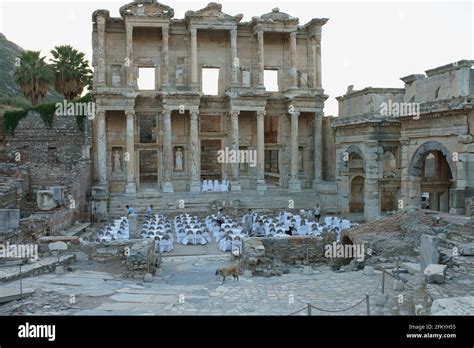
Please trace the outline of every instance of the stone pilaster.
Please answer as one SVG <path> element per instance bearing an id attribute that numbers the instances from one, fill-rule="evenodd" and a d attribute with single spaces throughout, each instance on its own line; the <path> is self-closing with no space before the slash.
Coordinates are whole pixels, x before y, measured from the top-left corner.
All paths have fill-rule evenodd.
<path id="1" fill-rule="evenodd" d="M 190 156 L 191 160 L 190 169 L 190 186 L 189 188 L 190 192 L 200 192 L 201 188 L 200 181 L 200 143 L 198 133 L 198 111 L 197 110 L 193 111 L 190 111 Z"/>
<path id="2" fill-rule="evenodd" d="M 296 31 L 290 33 L 290 60 L 291 64 L 290 69 L 290 88 L 297 88 L 297 52 Z"/>
<path id="3" fill-rule="evenodd" d="M 105 37 L 106 19 L 102 16 L 98 16 L 96 21 L 97 23 L 98 52 L 97 65 L 97 86 L 106 86 L 106 66 L 105 62 L 106 58 L 106 44 Z"/>
<path id="4" fill-rule="evenodd" d="M 132 111 L 126 111 L 126 151 L 128 155 L 128 161 L 126 161 L 126 170 L 127 168 L 126 177 L 126 184 L 125 193 L 136 193 L 135 172 L 135 142 L 134 119 L 135 113 Z"/>
<path id="5" fill-rule="evenodd" d="M 257 191 L 266 191 L 267 187 L 266 186 L 264 174 L 264 165 L 265 161 L 264 156 L 265 152 L 264 151 L 264 119 L 265 111 L 263 110 L 261 111 L 257 111 L 257 176 Z"/>
<path id="6" fill-rule="evenodd" d="M 191 44 L 191 86 L 193 89 L 197 89 L 198 85 L 198 72 L 197 51 L 197 29 L 195 28 L 191 28 L 190 30 Z"/>
<path id="7" fill-rule="evenodd" d="M 264 34 L 263 30 L 258 30 L 257 33 L 257 47 L 258 69 L 258 85 L 257 87 L 263 88 L 264 86 Z"/>
<path id="8" fill-rule="evenodd" d="M 129 87 L 135 87 L 134 69 L 133 60 L 133 28 L 132 24 L 128 23 L 126 23 L 126 60 L 125 67 L 126 65 L 127 85 Z"/>
<path id="9" fill-rule="evenodd" d="M 97 114 L 97 155 L 98 173 L 99 185 L 107 187 L 107 165 L 106 146 L 107 142 L 106 133 L 106 115 L 105 111 L 98 111 Z"/>
<path id="10" fill-rule="evenodd" d="M 295 110 L 290 114 L 291 122 L 291 145 L 290 143 L 291 149 L 291 158 L 289 188 L 290 190 L 299 191 L 301 190 L 301 183 L 298 177 L 298 161 L 299 157 L 298 150 L 298 122 L 300 111 Z"/>
<path id="11" fill-rule="evenodd" d="M 314 172 L 313 189 L 322 181 L 322 155 L 323 151 L 322 132 L 322 128 L 323 112 L 316 112 L 314 119 Z"/>
<path id="12" fill-rule="evenodd" d="M 238 159 L 239 143 L 239 123 L 238 118 L 240 111 L 231 110 L 231 114 L 232 136 L 232 150 L 235 151 L 236 157 Z M 241 188 L 239 180 L 239 163 L 235 162 L 231 164 L 232 166 L 232 172 L 231 191 L 235 191 L 237 192 L 241 191 Z"/>
<path id="13" fill-rule="evenodd" d="M 237 56 L 237 30 L 238 29 L 234 28 L 230 30 L 231 44 L 231 49 L 232 71 L 232 85 L 237 86 L 238 84 L 238 69 L 240 64 L 238 59 Z"/>
<path id="14" fill-rule="evenodd" d="M 173 185 L 171 180 L 173 167 L 172 140 L 171 114 L 171 110 L 163 110 L 163 155 L 164 173 L 163 188 L 163 192 L 173 192 Z"/>
<path id="15" fill-rule="evenodd" d="M 162 48 L 161 52 L 162 60 L 161 72 L 162 76 L 162 87 L 166 89 L 167 88 L 169 87 L 169 77 L 170 73 L 169 68 L 169 29 L 166 25 L 165 27 L 162 27 Z"/>
<path id="16" fill-rule="evenodd" d="M 314 83 L 313 85 L 315 88 L 322 89 L 322 75 L 321 66 L 322 68 L 321 61 L 321 41 L 322 31 L 320 27 L 315 33 L 314 40 L 315 48 L 314 46 L 315 56 L 315 61 L 314 59 L 315 64 L 314 71 L 315 69 L 314 79 Z"/>

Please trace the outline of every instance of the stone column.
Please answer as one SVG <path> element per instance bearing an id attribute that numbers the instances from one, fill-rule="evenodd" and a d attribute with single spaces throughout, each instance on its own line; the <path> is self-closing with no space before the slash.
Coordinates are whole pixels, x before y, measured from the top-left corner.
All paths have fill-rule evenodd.
<path id="1" fill-rule="evenodd" d="M 314 69 L 315 71 L 314 78 L 314 82 L 313 86 L 315 86 L 315 88 L 321 89 L 322 87 L 322 81 L 321 60 L 321 41 L 322 31 L 319 27 L 315 33 L 314 41 L 315 43 L 315 65 Z"/>
<path id="2" fill-rule="evenodd" d="M 105 32 L 106 20 L 103 16 L 98 16 L 96 22 L 97 20 L 97 27 L 98 49 L 98 58 L 97 63 L 98 67 L 97 76 L 97 85 L 102 86 L 106 86 L 106 66 L 105 62 L 106 54 L 106 49 Z"/>
<path id="3" fill-rule="evenodd" d="M 239 125 L 238 118 L 240 111 L 231 110 L 231 114 L 232 134 L 232 149 L 236 155 L 236 158 L 238 158 L 239 142 Z M 239 180 L 239 163 L 232 163 L 232 172 L 231 191 L 235 191 L 237 192 L 241 191 L 241 188 Z"/>
<path id="4" fill-rule="evenodd" d="M 197 51 L 197 30 L 196 28 L 192 28 L 190 29 L 191 39 L 191 86 L 195 89 L 197 89 L 198 85 L 198 72 Z"/>
<path id="5" fill-rule="evenodd" d="M 128 154 L 128 159 L 126 167 L 127 168 L 126 177 L 126 182 L 127 180 L 125 191 L 127 193 L 136 193 L 135 172 L 135 148 L 134 150 L 135 142 L 134 119 L 135 112 L 131 111 L 126 111 L 126 151 Z"/>
<path id="6" fill-rule="evenodd" d="M 258 46 L 257 47 L 258 69 L 258 87 L 264 87 L 264 34 L 263 30 L 258 30 L 257 35 Z"/>
<path id="7" fill-rule="evenodd" d="M 97 116 L 97 151 L 98 174 L 99 182 L 99 186 L 107 186 L 107 165 L 106 146 L 107 142 L 106 133 L 105 111 L 98 111 Z"/>
<path id="8" fill-rule="evenodd" d="M 127 86 L 130 87 L 135 87 L 134 71 L 133 60 L 133 27 L 130 23 L 126 23 L 126 62 L 127 82 Z"/>
<path id="9" fill-rule="evenodd" d="M 291 120 L 291 159 L 290 172 L 289 189 L 295 191 L 301 191 L 301 183 L 298 177 L 298 161 L 299 157 L 298 150 L 298 122 L 300 111 L 295 110 L 290 114 Z"/>
<path id="10" fill-rule="evenodd" d="M 322 135 L 322 127 L 323 113 L 319 111 L 315 113 L 314 122 L 314 175 L 313 188 L 322 181 L 322 154 L 323 150 Z"/>
<path id="11" fill-rule="evenodd" d="M 290 88 L 297 88 L 297 54 L 296 35 L 296 31 L 290 33 L 290 60 L 291 64 L 290 71 Z"/>
<path id="12" fill-rule="evenodd" d="M 234 28 L 230 30 L 231 38 L 231 48 L 232 70 L 232 85 L 237 86 L 238 84 L 238 69 L 240 65 L 240 62 L 238 61 L 237 54 L 237 30 L 238 29 Z"/>
<path id="13" fill-rule="evenodd" d="M 165 89 L 170 86 L 169 85 L 169 73 L 170 75 L 169 68 L 169 29 L 167 26 L 163 27 L 162 28 L 162 52 L 161 50 L 162 62 L 161 70 L 162 78 L 162 85 Z"/>
<path id="14" fill-rule="evenodd" d="M 173 167 L 172 141 L 171 113 L 171 110 L 163 110 L 163 155 L 164 173 L 163 188 L 163 192 L 173 192 L 173 185 L 171 180 Z"/>
<path id="15" fill-rule="evenodd" d="M 265 110 L 257 111 L 257 176 L 257 191 L 266 191 L 266 186 L 264 174 L 264 166 L 265 162 L 264 155 L 264 118 L 265 112 Z"/>
<path id="16" fill-rule="evenodd" d="M 190 149 L 190 156 L 191 160 L 190 167 L 190 183 L 189 188 L 190 192 L 201 192 L 200 177 L 200 144 L 198 132 L 199 132 L 198 125 L 198 111 L 196 110 L 194 111 L 190 111 Z"/>
<path id="17" fill-rule="evenodd" d="M 379 182 L 379 175 L 378 164 L 383 155 L 379 155 L 384 151 L 378 146 L 378 141 L 375 140 L 371 141 L 365 141 L 365 148 L 363 149 L 365 158 L 364 159 L 366 163 L 364 181 L 364 214 L 366 221 L 372 221 L 378 219 L 381 213 L 380 205 Z"/>

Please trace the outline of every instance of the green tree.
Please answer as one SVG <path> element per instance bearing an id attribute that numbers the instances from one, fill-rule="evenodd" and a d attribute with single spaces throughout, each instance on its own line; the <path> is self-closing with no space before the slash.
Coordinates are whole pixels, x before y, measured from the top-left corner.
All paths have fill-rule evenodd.
<path id="1" fill-rule="evenodd" d="M 33 51 L 27 50 L 22 52 L 19 58 L 19 64 L 16 68 L 13 75 L 15 83 L 20 87 L 24 97 L 30 100 L 33 106 L 37 105 L 39 101 L 45 97 L 48 91 L 48 86 L 52 83 L 54 76 L 50 67 L 45 61 L 45 57 L 40 57 L 40 51 Z"/>
<path id="2" fill-rule="evenodd" d="M 85 87 L 90 85 L 92 80 L 92 72 L 86 59 L 84 53 L 80 52 L 68 45 L 63 45 L 61 46 L 57 46 L 50 52 L 54 58 L 52 61 L 52 67 L 55 79 L 54 83 L 54 87 L 56 91 L 64 96 L 66 100 L 71 101 L 76 97 L 81 95 Z"/>

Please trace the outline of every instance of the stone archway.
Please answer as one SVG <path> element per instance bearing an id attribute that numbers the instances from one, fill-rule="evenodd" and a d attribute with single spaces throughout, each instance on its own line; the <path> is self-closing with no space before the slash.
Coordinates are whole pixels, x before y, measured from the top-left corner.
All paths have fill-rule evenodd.
<path id="1" fill-rule="evenodd" d="M 449 194 L 452 184 L 452 179 L 456 177 L 456 166 L 453 161 L 451 152 L 441 143 L 434 141 L 430 141 L 421 145 L 414 154 L 408 168 L 408 180 L 410 189 L 409 196 L 411 206 L 418 208 L 426 208 L 433 210 L 448 212 L 450 207 Z"/>

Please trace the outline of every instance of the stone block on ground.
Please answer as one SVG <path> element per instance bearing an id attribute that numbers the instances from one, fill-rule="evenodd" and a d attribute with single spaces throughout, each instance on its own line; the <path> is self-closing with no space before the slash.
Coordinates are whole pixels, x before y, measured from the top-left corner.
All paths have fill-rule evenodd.
<path id="1" fill-rule="evenodd" d="M 144 279 L 147 273 L 154 275 L 156 272 L 158 266 L 158 257 L 155 251 L 155 245 L 154 241 L 150 239 L 147 239 L 134 244 L 133 244 L 129 251 L 125 264 L 126 268 L 125 272 L 125 276 L 136 279 Z"/>
<path id="2" fill-rule="evenodd" d="M 447 267 L 446 265 L 434 264 L 429 264 L 426 268 L 424 272 L 425 281 L 428 283 L 432 283 L 441 284 L 445 282 L 446 271 Z"/>
<path id="3" fill-rule="evenodd" d="M 46 211 L 51 210 L 57 207 L 58 205 L 57 201 L 55 200 L 55 196 L 54 191 L 50 190 L 40 190 L 38 191 L 37 192 L 37 207 L 41 210 Z"/>
<path id="4" fill-rule="evenodd" d="M 463 244 L 460 244 L 459 247 L 459 251 L 461 255 L 466 256 L 474 256 L 474 243 L 467 243 Z"/>
<path id="5" fill-rule="evenodd" d="M 439 238 L 434 236 L 423 234 L 421 237 L 420 248 L 421 256 L 420 263 L 420 272 L 424 272 L 426 267 L 430 264 L 438 264 L 439 260 L 439 252 L 438 250 Z"/>

